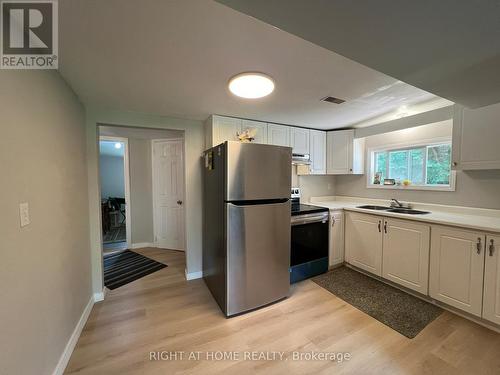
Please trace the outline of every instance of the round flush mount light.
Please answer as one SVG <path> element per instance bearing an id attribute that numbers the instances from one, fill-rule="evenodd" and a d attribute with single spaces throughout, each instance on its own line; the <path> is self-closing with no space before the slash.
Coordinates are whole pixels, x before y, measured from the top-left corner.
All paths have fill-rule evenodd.
<path id="1" fill-rule="evenodd" d="M 122 145 L 120 142 L 116 142 L 114 145 L 115 148 L 117 149 L 121 149 Z"/>
<path id="2" fill-rule="evenodd" d="M 235 95 L 243 98 L 254 99 L 264 97 L 272 93 L 275 87 L 273 79 L 269 76 L 265 74 L 256 72 L 245 72 L 232 77 L 229 82 L 229 90 Z"/>

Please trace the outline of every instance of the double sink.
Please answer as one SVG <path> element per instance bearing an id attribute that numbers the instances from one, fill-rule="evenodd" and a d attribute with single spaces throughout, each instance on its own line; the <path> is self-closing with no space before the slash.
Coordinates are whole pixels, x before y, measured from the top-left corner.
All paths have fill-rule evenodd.
<path id="1" fill-rule="evenodd" d="M 364 205 L 360 206 L 357 206 L 357 208 L 364 209 L 379 211 L 383 211 L 395 213 L 401 213 L 405 214 L 416 215 L 428 214 L 431 212 L 426 211 L 416 210 L 408 208 L 400 207 L 390 207 L 371 205 Z"/>

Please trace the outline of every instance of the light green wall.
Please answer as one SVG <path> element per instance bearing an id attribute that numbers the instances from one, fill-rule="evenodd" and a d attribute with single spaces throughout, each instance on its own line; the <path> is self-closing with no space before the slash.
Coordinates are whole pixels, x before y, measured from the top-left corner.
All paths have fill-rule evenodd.
<path id="1" fill-rule="evenodd" d="M 56 71 L 0 70 L 0 260 L 0 374 L 52 374 L 71 335 L 91 297 L 86 151 L 85 138 L 85 112 L 77 98 Z M 20 228 L 19 207 L 20 202 L 29 202 L 31 225 Z"/>
<path id="2" fill-rule="evenodd" d="M 131 222 L 132 226 L 131 231 L 131 236 L 132 244 L 145 243 L 154 243 L 153 212 L 152 181 L 151 148 L 151 140 L 129 138 L 129 158 L 130 180 L 130 188 Z"/>

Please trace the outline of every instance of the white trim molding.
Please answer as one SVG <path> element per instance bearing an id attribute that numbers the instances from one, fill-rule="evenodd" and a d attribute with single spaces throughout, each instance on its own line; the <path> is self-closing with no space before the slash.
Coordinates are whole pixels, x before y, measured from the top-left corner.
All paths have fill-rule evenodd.
<path id="1" fill-rule="evenodd" d="M 73 331 L 59 360 L 56 367 L 53 372 L 53 375 L 62 375 L 64 372 L 79 338 L 84 327 L 92 310 L 93 306 L 96 301 L 94 294 L 89 300 L 83 311 L 81 316 Z"/>
<path id="2" fill-rule="evenodd" d="M 189 273 L 188 274 L 187 269 L 185 269 L 185 274 L 186 280 L 190 280 L 199 279 L 203 277 L 203 275 L 202 271 L 193 272 Z"/>
<path id="3" fill-rule="evenodd" d="M 135 249 L 151 247 L 157 247 L 155 243 L 150 242 L 146 242 L 144 243 L 135 243 L 130 246 L 131 249 Z"/>
<path id="4" fill-rule="evenodd" d="M 435 137 L 437 138 L 427 139 L 411 142 L 395 143 L 369 148 L 366 155 L 366 164 L 368 167 L 366 173 L 366 188 L 371 189 L 402 190 L 415 190 L 438 191 L 443 191 L 448 192 L 456 190 L 456 171 L 450 168 L 451 171 L 450 176 L 450 185 L 411 185 L 407 186 L 399 185 L 393 185 L 373 184 L 375 163 L 374 158 L 374 153 L 381 151 L 404 149 L 422 146 L 435 145 L 450 143 L 450 145 L 452 140 L 451 137 Z"/>
<path id="5" fill-rule="evenodd" d="M 104 300 L 108 289 L 104 287 L 102 291 L 103 292 L 98 293 L 94 293 L 93 297 L 94 301 L 95 302 L 99 302 Z"/>

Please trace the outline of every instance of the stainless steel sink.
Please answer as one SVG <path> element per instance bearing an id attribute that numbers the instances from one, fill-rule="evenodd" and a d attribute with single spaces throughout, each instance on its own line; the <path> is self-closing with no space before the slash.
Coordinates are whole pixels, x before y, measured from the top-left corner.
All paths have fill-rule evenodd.
<path id="1" fill-rule="evenodd" d="M 360 206 L 357 206 L 357 208 L 373 210 L 390 210 L 391 208 L 389 207 L 373 205 L 364 205 Z"/>
<path id="2" fill-rule="evenodd" d="M 397 213 L 401 213 L 405 214 L 416 215 L 428 214 L 431 212 L 417 210 L 406 208 L 397 208 L 381 206 L 373 205 L 363 205 L 361 206 L 357 206 L 357 208 L 366 209 L 370 210 L 383 211 Z"/>
<path id="3" fill-rule="evenodd" d="M 429 214 L 431 212 L 411 209 L 401 208 L 390 208 L 392 209 L 388 209 L 387 212 L 400 213 L 406 214 L 415 215 Z"/>

